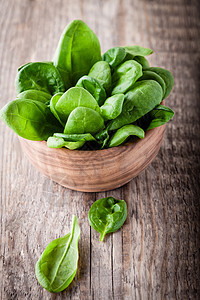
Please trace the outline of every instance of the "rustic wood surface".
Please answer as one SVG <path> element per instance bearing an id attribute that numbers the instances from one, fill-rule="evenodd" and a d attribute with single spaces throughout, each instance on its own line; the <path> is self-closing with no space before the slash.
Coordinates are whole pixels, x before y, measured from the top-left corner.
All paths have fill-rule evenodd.
<path id="1" fill-rule="evenodd" d="M 121 188 L 105 193 L 81 193 L 64 188 L 45 177 L 36 170 L 25 157 L 21 150 L 17 136 L 0 121 L 1 192 L 0 291 L 0 299 L 104 299 L 181 299 L 199 299 L 199 280 L 200 276 L 199 253 L 199 221 L 200 217 L 199 192 L 199 108 L 200 104 L 199 93 L 199 63 L 200 53 L 199 34 L 200 30 L 199 13 L 199 1 L 175 0 L 158 1 L 142 0 L 78 0 L 6 0 L 0 0 L 0 7 L 0 58 L 1 106 L 15 98 L 14 81 L 17 68 L 28 61 L 51 60 L 62 30 L 69 21 L 79 18 L 84 20 L 95 32 L 99 38 L 102 46 L 102 52 L 111 47 L 119 45 L 138 44 L 154 49 L 154 54 L 149 58 L 152 65 L 168 68 L 174 73 L 175 85 L 172 93 L 166 102 L 176 113 L 173 121 L 168 124 L 160 152 L 151 165 L 137 177 Z M 34 266 L 39 256 L 50 241 L 69 232 L 72 214 L 77 214 L 82 232 L 79 243 L 80 257 L 77 275 L 67 290 L 56 295 L 51 295 L 39 285 L 35 277 Z M 126 200 L 128 207 L 128 217 L 123 227 L 117 232 L 106 237 L 105 242 L 99 242 L 99 234 L 89 227 L 87 216 L 89 208 L 95 200 L 109 195 Z"/>

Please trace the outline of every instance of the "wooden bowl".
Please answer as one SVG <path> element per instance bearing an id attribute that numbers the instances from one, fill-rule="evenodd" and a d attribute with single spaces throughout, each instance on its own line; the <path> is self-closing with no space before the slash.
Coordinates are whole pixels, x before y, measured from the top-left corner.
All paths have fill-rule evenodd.
<path id="1" fill-rule="evenodd" d="M 161 145 L 165 129 L 165 125 L 163 125 L 146 132 L 145 138 L 140 140 L 138 139 L 121 146 L 115 147 L 108 149 L 92 151 L 70 150 L 64 148 L 58 149 L 48 148 L 45 141 L 32 141 L 20 138 L 21 147 L 32 164 L 42 173 L 61 185 L 70 189 L 85 192 L 97 192 L 106 191 L 117 188 L 125 184 L 135 177 L 149 165 L 158 153 Z"/>

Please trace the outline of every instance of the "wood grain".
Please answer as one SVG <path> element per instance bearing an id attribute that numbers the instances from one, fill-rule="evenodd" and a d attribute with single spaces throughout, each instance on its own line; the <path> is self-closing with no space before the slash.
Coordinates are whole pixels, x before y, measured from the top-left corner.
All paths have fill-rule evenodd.
<path id="1" fill-rule="evenodd" d="M 126 185 L 110 192 L 90 193 L 76 192 L 58 185 L 41 174 L 34 168 L 23 154 L 17 136 L 0 121 L 0 148 L 1 166 L 0 185 L 1 189 L 0 224 L 1 239 L 0 244 L 0 299 L 93 299 L 97 300 L 112 299 L 118 300 L 141 299 L 198 299 L 200 295 L 199 280 L 200 276 L 199 251 L 199 222 L 200 218 L 199 187 L 199 110 L 200 106 L 199 91 L 199 62 L 200 58 L 199 35 L 199 1 L 175 0 L 155 1 L 139 0 L 56 0 L 52 1 L 38 0 L 9 0 L 0 2 L 1 17 L 0 46 L 0 62 L 1 106 L 15 98 L 14 81 L 17 68 L 28 61 L 51 60 L 60 35 L 67 23 L 76 18 L 83 19 L 95 32 L 100 39 L 103 52 L 113 46 L 137 44 L 154 49 L 154 54 L 149 58 L 151 65 L 165 67 L 173 72 L 175 79 L 175 85 L 172 93 L 165 103 L 175 110 L 175 118 L 168 124 L 159 154 L 146 170 Z M 34 265 L 43 250 L 50 241 L 70 231 L 71 214 L 77 214 L 82 232 L 79 244 L 80 256 L 78 272 L 75 279 L 67 290 L 56 295 L 52 295 L 39 286 L 34 274 Z M 99 243 L 99 234 L 89 227 L 87 216 L 89 208 L 95 200 L 110 195 L 126 201 L 128 208 L 128 217 L 123 227 L 114 234 L 107 236 L 104 243 Z"/>

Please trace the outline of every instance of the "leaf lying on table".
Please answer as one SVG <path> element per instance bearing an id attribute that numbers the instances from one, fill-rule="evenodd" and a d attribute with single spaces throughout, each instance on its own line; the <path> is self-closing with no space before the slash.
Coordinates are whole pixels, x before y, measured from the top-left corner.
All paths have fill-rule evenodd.
<path id="1" fill-rule="evenodd" d="M 46 248 L 41 256 L 37 262 L 35 266 L 35 271 L 37 279 L 41 286 L 50 292 L 55 293 L 60 292 L 67 288 L 72 281 L 75 276 L 77 270 L 78 260 L 78 242 L 80 235 L 80 229 L 78 223 L 77 217 L 73 215 L 72 226 L 72 231 L 63 237 L 53 240 Z"/>
<path id="2" fill-rule="evenodd" d="M 100 233 L 100 241 L 103 241 L 104 238 L 107 233 L 115 232 L 117 230 L 122 226 L 126 219 L 127 215 L 127 206 L 125 201 L 123 200 L 118 200 L 112 197 L 107 197 L 98 200 L 93 203 L 89 211 L 88 217 L 89 219 L 90 226 Z"/>

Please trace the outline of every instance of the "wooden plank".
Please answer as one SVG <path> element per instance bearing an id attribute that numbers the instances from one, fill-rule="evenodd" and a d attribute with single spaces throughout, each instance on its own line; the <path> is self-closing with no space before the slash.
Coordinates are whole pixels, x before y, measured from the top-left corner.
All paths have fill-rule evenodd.
<path id="1" fill-rule="evenodd" d="M 199 221 L 200 217 L 199 188 L 199 112 L 200 108 L 199 93 L 199 76 L 198 63 L 200 58 L 199 43 L 199 1 L 168 0 L 164 1 L 114 0 L 101 1 L 83 0 L 28 1 L 24 0 L 1 1 L 0 62 L 1 106 L 15 98 L 14 81 L 17 68 L 28 61 L 51 60 L 60 35 L 67 23 L 74 19 L 83 19 L 95 32 L 100 40 L 103 52 L 111 47 L 119 45 L 137 44 L 152 48 L 155 54 L 148 58 L 151 65 L 165 67 L 173 72 L 175 79 L 175 85 L 172 93 L 165 103 L 175 110 L 174 120 L 168 124 L 163 143 L 158 155 L 151 165 L 136 178 L 123 187 L 106 193 L 84 193 L 68 190 L 48 179 L 33 168 L 21 151 L 17 136 L 0 121 L 0 187 L 1 191 L 0 202 L 0 230 L 1 234 L 0 249 L 0 299 L 112 299 L 116 300 L 131 299 L 196 299 L 200 296 L 199 286 L 200 268 L 198 251 L 199 247 Z M 81 236 L 79 244 L 80 257 L 78 271 L 74 280 L 67 290 L 56 295 L 51 295 L 38 284 L 34 272 L 35 263 L 49 241 L 65 234 L 70 230 L 72 214 L 77 214 L 81 229 Z M 87 217 L 90 206 L 95 200 L 107 196 L 112 196 L 127 201 L 128 217 L 123 227 L 114 234 L 108 235 L 103 243 L 99 242 L 99 234 L 90 228 Z"/>

